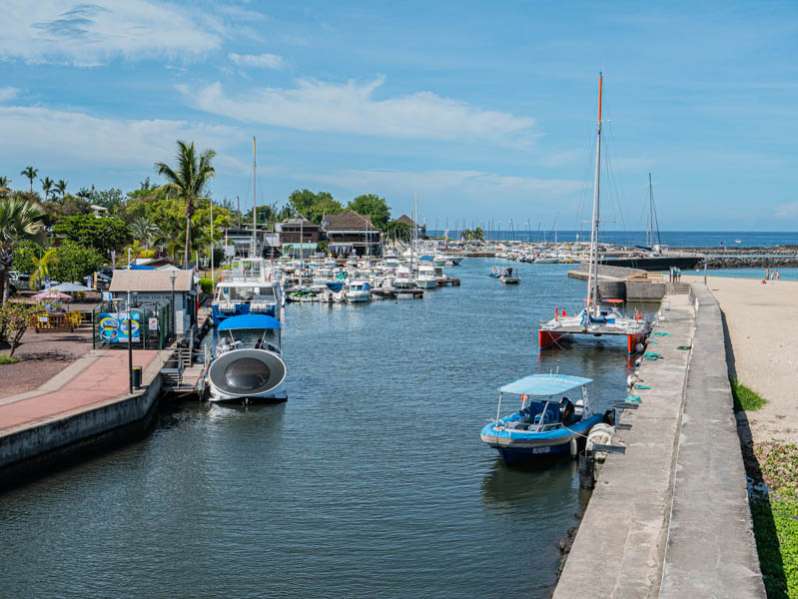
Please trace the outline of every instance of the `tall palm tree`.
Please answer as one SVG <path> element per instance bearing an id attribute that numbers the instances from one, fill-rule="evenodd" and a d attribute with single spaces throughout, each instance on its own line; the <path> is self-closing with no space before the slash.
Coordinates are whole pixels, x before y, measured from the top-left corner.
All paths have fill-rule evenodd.
<path id="1" fill-rule="evenodd" d="M 43 178 L 45 179 L 40 180 L 44 194 L 45 201 L 49 200 L 52 190 L 54 183 L 54 181 L 48 177 Z"/>
<path id="2" fill-rule="evenodd" d="M 55 185 L 55 191 L 60 195 L 62 200 L 64 199 L 66 192 L 68 182 L 61 178 Z"/>
<path id="3" fill-rule="evenodd" d="M 44 233 L 43 212 L 38 203 L 15 197 L 0 198 L 0 288 L 2 292 L 0 296 L 0 305 L 4 304 L 9 294 L 8 276 L 11 269 L 15 246 L 21 241 L 40 237 Z"/>
<path id="4" fill-rule="evenodd" d="M 216 153 L 210 149 L 203 152 L 198 156 L 194 145 L 178 139 L 177 165 L 176 170 L 164 162 L 155 162 L 156 171 L 167 179 L 170 191 L 185 202 L 185 212 L 186 220 L 184 254 L 184 268 L 188 269 L 189 263 L 191 239 L 191 221 L 195 208 L 195 203 L 203 194 L 205 188 L 209 181 L 215 174 L 215 170 L 211 163 Z"/>
<path id="5" fill-rule="evenodd" d="M 32 166 L 28 166 L 22 170 L 20 174 L 29 179 L 30 185 L 30 192 L 33 193 L 33 181 L 37 178 L 38 174 L 38 170 Z"/>

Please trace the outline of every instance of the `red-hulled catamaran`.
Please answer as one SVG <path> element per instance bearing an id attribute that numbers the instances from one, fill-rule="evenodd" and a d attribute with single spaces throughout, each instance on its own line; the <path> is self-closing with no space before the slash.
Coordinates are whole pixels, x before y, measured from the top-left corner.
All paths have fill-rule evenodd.
<path id="1" fill-rule="evenodd" d="M 590 335 L 596 337 L 606 335 L 626 336 L 628 353 L 634 353 L 650 332 L 651 325 L 638 313 L 632 318 L 621 313 L 613 304 L 608 302 L 602 305 L 599 295 L 598 276 L 599 250 L 598 240 L 600 213 L 600 187 L 602 136 L 602 111 L 603 77 L 600 72 L 598 84 L 598 115 L 597 122 L 592 221 L 585 308 L 575 315 L 568 316 L 555 310 L 555 316 L 550 320 L 541 323 L 538 333 L 539 346 L 541 350 L 559 345 L 559 340 L 566 336 Z"/>

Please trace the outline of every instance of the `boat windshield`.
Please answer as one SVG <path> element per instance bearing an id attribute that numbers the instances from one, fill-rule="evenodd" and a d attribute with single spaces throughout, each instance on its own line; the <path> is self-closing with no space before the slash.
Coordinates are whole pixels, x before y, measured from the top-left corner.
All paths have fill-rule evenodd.
<path id="1" fill-rule="evenodd" d="M 219 353 L 223 353 L 234 349 L 266 349 L 279 351 L 279 331 L 275 329 L 255 330 L 244 329 L 242 330 L 226 331 L 220 335 L 217 348 Z"/>
<path id="2" fill-rule="evenodd" d="M 268 302 L 274 302 L 274 292 L 271 287 L 263 286 L 219 286 L 218 291 L 218 300 L 222 301 L 243 302 L 257 301 Z"/>

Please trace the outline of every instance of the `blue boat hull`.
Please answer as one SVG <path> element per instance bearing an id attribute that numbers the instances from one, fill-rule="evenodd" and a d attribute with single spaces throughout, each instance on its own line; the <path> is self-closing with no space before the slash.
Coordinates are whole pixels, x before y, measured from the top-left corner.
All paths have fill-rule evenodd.
<path id="1" fill-rule="evenodd" d="M 504 462 L 509 465 L 525 465 L 572 455 L 572 441 L 576 440 L 580 447 L 584 438 L 592 427 L 603 420 L 602 415 L 594 414 L 567 427 L 545 432 L 534 432 L 505 428 L 497 428 L 495 423 L 488 424 L 482 429 L 481 437 L 484 442 L 497 450 Z M 501 420 L 501 425 L 506 425 L 512 422 L 515 415 Z"/>

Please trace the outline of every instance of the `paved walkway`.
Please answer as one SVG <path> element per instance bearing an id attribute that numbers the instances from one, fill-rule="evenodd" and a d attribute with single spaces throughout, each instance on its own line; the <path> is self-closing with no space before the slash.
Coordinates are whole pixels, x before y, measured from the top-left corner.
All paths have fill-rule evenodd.
<path id="1" fill-rule="evenodd" d="M 84 356 L 60 372 L 49 381 L 35 390 L 0 399 L 0 437 L 48 421 L 85 411 L 127 396 L 129 392 L 128 355 L 126 351 L 100 350 Z M 135 350 L 133 364 L 144 369 L 143 385 L 149 384 L 160 368 L 161 360 L 156 360 L 162 352 L 155 350 Z"/>

